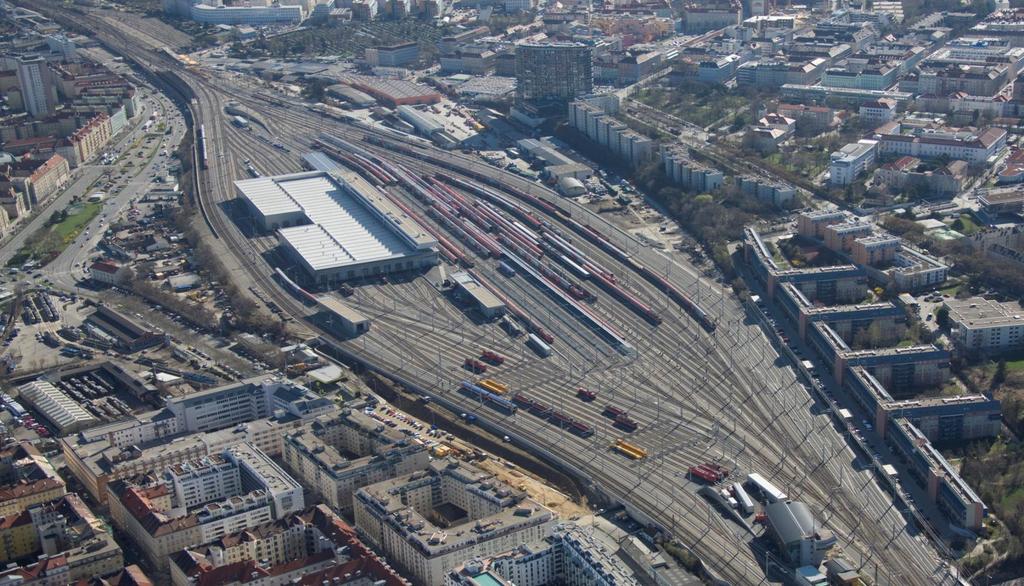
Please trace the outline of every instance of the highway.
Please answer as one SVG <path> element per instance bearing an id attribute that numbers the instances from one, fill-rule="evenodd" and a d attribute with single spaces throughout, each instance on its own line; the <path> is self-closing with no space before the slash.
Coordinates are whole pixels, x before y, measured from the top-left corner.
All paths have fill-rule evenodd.
<path id="1" fill-rule="evenodd" d="M 719 327 L 712 335 L 704 331 L 675 303 L 612 256 L 580 238 L 573 241 L 589 258 L 614 272 L 625 285 L 658 311 L 664 322 L 655 328 L 601 290 L 592 310 L 620 330 L 637 352 L 627 358 L 579 326 L 579 322 L 553 299 L 519 277 L 510 280 L 497 274 L 493 262 L 477 261 L 477 271 L 546 325 L 555 336 L 555 356 L 542 360 L 493 324 L 476 325 L 421 277 L 387 285 L 374 284 L 357 287 L 351 303 L 374 320 L 370 333 L 343 344 L 352 352 L 524 437 L 586 472 L 595 481 L 593 489 L 613 499 L 631 503 L 700 556 L 713 571 L 734 584 L 761 584 L 770 545 L 763 537 L 752 541 L 740 528 L 713 511 L 683 474 L 688 466 L 714 460 L 736 469 L 736 477 L 751 470 L 761 472 L 793 497 L 806 501 L 836 534 L 846 555 L 882 585 L 955 583 L 929 543 L 905 521 L 868 472 L 858 469 L 849 446 L 801 385 L 733 295 L 712 282 L 700 280 L 695 269 L 639 243 L 598 216 L 561 199 L 541 186 L 487 165 L 472 157 L 427 148 L 413 156 L 365 142 L 366 131 L 325 120 L 296 104 L 280 107 L 263 102 L 225 75 L 209 80 L 201 73 L 176 68 L 197 94 L 193 112 L 207 131 L 210 170 L 202 175 L 202 204 L 213 231 L 238 263 L 237 277 L 261 289 L 286 312 L 301 320 L 310 310 L 288 295 L 270 277 L 274 240 L 269 237 L 248 239 L 231 216 L 234 180 L 244 175 L 242 160 L 247 158 L 264 174 L 298 171 L 297 156 L 325 129 L 422 175 L 444 170 L 439 161 L 460 170 L 449 174 L 481 173 L 567 209 L 580 222 L 593 225 L 646 266 L 664 268 L 665 276 L 718 316 Z M 463 360 L 486 347 L 506 355 L 510 359 L 493 374 L 535 398 L 595 427 L 595 435 L 582 439 L 521 410 L 513 416 L 477 404 L 457 391 L 458 382 L 471 376 L 461 368 Z M 119 20 L 83 15 L 102 41 L 129 57 L 170 69 L 176 65 L 152 52 L 162 41 Z M 605 403 L 625 408 L 641 425 L 627 440 L 648 449 L 650 457 L 633 462 L 608 449 L 614 439 L 626 435 L 599 413 Z M 229 125 L 222 106 L 232 99 L 257 112 L 291 152 L 286 153 L 257 138 L 260 132 L 242 130 Z M 584 403 L 573 395 L 581 385 L 599 393 L 594 403 Z M 422 211 L 422 204 L 395 186 L 389 194 Z"/>

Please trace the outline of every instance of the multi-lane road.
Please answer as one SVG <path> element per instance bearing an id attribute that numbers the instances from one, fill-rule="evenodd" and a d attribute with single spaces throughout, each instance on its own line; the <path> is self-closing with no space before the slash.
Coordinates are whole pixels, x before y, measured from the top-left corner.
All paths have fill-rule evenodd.
<path id="1" fill-rule="evenodd" d="M 273 106 L 254 97 L 251 89 L 222 76 L 212 82 L 200 72 L 177 69 L 197 95 L 192 110 L 207 132 L 209 168 L 201 180 L 203 207 L 218 240 L 234 258 L 237 278 L 262 289 L 287 312 L 301 319 L 309 310 L 286 295 L 269 276 L 274 259 L 272 238 L 247 238 L 231 215 L 232 181 L 243 174 L 242 158 L 267 174 L 297 171 L 297 156 L 322 129 L 337 134 L 379 156 L 423 175 L 439 172 L 443 161 L 449 174 L 481 173 L 563 207 L 581 222 L 593 225 L 646 266 L 663 268 L 667 277 L 718 317 L 719 327 L 712 335 L 703 330 L 671 300 L 610 255 L 578 238 L 575 243 L 588 257 L 610 269 L 633 291 L 659 311 L 664 323 L 652 326 L 601 290 L 591 309 L 622 332 L 637 352 L 626 358 L 583 328 L 562 306 L 524 280 L 500 277 L 491 262 L 477 262 L 478 271 L 548 327 L 556 337 L 555 356 L 541 361 L 493 324 L 477 325 L 422 278 L 386 285 L 370 284 L 357 288 L 351 303 L 374 319 L 370 333 L 343 344 L 351 352 L 485 418 L 583 472 L 603 496 L 629 503 L 696 552 L 713 571 L 735 584 L 759 584 L 772 555 L 767 540 L 751 538 L 708 506 L 683 475 L 688 465 L 715 460 L 741 471 L 758 471 L 780 484 L 788 494 L 808 503 L 836 535 L 847 556 L 883 585 L 953 583 L 930 544 L 908 524 L 869 473 L 856 465 L 854 453 L 798 381 L 733 295 L 716 284 L 698 280 L 696 269 L 649 248 L 575 204 L 563 201 L 540 185 L 486 165 L 475 158 L 426 148 L 414 156 L 365 142 L 365 131 L 325 120 L 297 105 Z M 454 389 L 466 377 L 462 361 L 482 348 L 491 348 L 510 357 L 493 375 L 594 427 L 597 433 L 587 439 L 568 434 L 522 410 L 512 416 L 477 405 Z M 161 46 L 158 30 L 140 30 L 121 20 L 86 15 L 100 39 L 129 57 L 169 69 L 177 66 L 151 50 Z M 641 426 L 628 440 L 649 450 L 650 457 L 633 463 L 608 449 L 614 439 L 624 435 L 599 413 L 607 402 L 628 410 Z M 292 149 L 288 154 L 255 137 L 263 130 L 246 131 L 230 126 L 222 108 L 231 99 L 261 115 L 271 136 Z M 586 404 L 573 396 L 580 386 L 598 391 L 598 401 Z M 421 211 L 421 204 L 400 188 L 389 188 L 392 196 Z"/>

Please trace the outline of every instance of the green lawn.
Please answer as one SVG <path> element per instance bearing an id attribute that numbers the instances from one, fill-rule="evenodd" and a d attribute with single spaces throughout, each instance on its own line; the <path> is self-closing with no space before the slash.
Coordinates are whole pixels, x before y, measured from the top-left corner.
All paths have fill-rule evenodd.
<path id="1" fill-rule="evenodd" d="M 104 206 L 102 202 L 77 204 L 68 208 L 68 215 L 60 222 L 43 228 L 30 236 L 25 243 L 12 257 L 8 262 L 7 266 L 18 266 L 31 259 L 39 260 L 40 266 L 45 266 L 63 251 L 85 228 L 100 212 Z"/>
<path id="2" fill-rule="evenodd" d="M 1006 368 L 1007 372 L 1024 372 L 1024 358 L 1010 361 L 1006 361 Z"/>
<path id="3" fill-rule="evenodd" d="M 66 244 L 75 238 L 84 230 L 85 226 L 95 218 L 100 212 L 103 206 L 102 202 L 82 204 L 77 210 L 69 211 L 68 217 L 52 228 L 61 238 Z"/>
<path id="4" fill-rule="evenodd" d="M 961 214 L 958 220 L 953 223 L 953 229 L 954 229 L 965 235 L 971 235 L 976 233 L 981 229 L 969 214 Z"/>
<path id="5" fill-rule="evenodd" d="M 659 89 L 645 90 L 634 96 L 637 100 L 650 106 L 674 115 L 683 120 L 703 127 L 719 121 L 723 118 L 745 110 L 749 107 L 749 98 L 733 93 L 726 88 L 701 84 L 691 84 L 686 86 L 669 90 Z"/>

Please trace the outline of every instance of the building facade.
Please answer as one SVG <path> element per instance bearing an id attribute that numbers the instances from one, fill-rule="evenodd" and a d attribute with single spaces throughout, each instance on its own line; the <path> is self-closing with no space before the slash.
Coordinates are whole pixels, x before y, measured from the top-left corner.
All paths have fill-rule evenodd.
<path id="1" fill-rule="evenodd" d="M 522 493 L 477 468 L 451 460 L 435 460 L 426 470 L 362 488 L 356 493 L 354 513 L 357 527 L 370 544 L 382 551 L 404 574 L 427 586 L 442 586 L 450 569 L 466 559 L 511 550 L 522 544 L 542 539 L 550 534 L 556 524 L 556 515 L 544 506 L 529 499 Z M 443 529 L 424 516 L 447 502 L 466 513 L 458 524 Z"/>
<path id="2" fill-rule="evenodd" d="M 553 43 L 549 44 L 521 44 L 516 46 L 516 104 L 528 103 L 557 102 L 565 104 L 581 96 L 591 93 L 593 89 L 593 51 L 590 46 L 572 43 Z"/>

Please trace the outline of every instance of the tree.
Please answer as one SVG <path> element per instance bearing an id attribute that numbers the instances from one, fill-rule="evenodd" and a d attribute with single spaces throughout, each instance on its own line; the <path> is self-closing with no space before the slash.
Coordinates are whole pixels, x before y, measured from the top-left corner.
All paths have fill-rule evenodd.
<path id="1" fill-rule="evenodd" d="M 950 311 L 948 307 L 943 305 L 936 310 L 935 315 L 936 324 L 943 329 L 949 329 L 951 325 L 950 318 Z"/>
<path id="2" fill-rule="evenodd" d="M 1000 387 L 1006 380 L 1007 372 L 1006 359 L 1000 359 L 997 366 L 991 382 L 990 390 L 994 391 Z"/>

